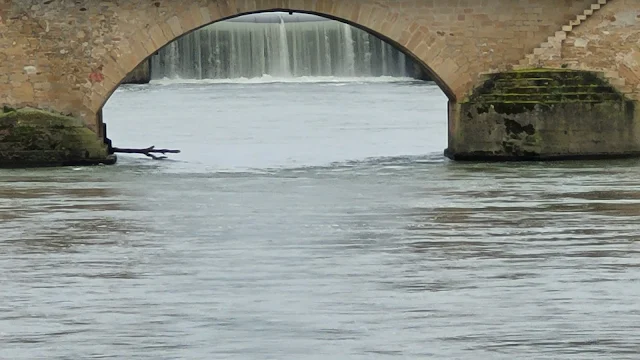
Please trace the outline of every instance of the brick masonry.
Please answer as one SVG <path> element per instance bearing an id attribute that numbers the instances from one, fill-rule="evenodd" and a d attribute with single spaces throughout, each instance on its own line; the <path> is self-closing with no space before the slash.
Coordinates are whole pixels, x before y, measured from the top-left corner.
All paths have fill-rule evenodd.
<path id="1" fill-rule="evenodd" d="M 402 49 L 425 66 L 451 100 L 462 99 L 476 86 L 482 73 L 504 71 L 517 64 L 538 45 L 591 4 L 592 0 L 223 0 L 129 0 L 125 1 L 85 0 L 0 0 L 0 105 L 19 107 L 29 106 L 80 117 L 96 132 L 100 126 L 97 114 L 121 81 L 140 63 L 160 48 L 181 35 L 213 22 L 247 13 L 284 9 L 326 15 L 374 32 Z M 591 24 L 585 23 L 576 33 L 575 49 L 567 49 L 567 57 L 582 57 L 575 66 L 581 68 L 608 68 L 604 62 L 615 57 L 621 76 L 634 76 L 638 43 L 634 39 L 637 20 L 626 15 L 640 8 L 640 4 L 630 0 L 611 0 L 611 9 Z M 588 39 L 587 48 L 577 47 L 578 39 Z M 626 48 L 622 57 L 615 51 Z"/>
<path id="2" fill-rule="evenodd" d="M 609 0 L 599 11 L 595 12 L 591 18 L 571 31 L 562 44 L 560 58 L 541 62 L 541 66 L 554 67 L 564 67 L 572 69 L 596 71 L 604 73 L 608 81 L 618 89 L 634 100 L 640 100 L 640 1 L 634 0 Z"/>

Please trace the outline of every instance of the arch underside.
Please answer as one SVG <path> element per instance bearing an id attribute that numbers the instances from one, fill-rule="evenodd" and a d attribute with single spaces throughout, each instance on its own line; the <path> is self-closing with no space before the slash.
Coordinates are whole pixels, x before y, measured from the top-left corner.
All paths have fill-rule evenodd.
<path id="1" fill-rule="evenodd" d="M 245 15 L 269 12 L 296 12 L 316 15 L 351 25 L 372 34 L 391 45 L 409 57 L 431 77 L 450 100 L 454 101 L 461 92 L 455 89 L 465 87 L 472 79 L 458 75 L 466 72 L 455 62 L 448 58 L 444 38 L 430 32 L 426 27 L 418 24 L 380 5 L 362 5 L 349 2 L 317 1 L 304 1 L 305 6 L 286 7 L 282 6 L 237 6 L 236 12 L 217 1 L 207 6 L 193 5 L 183 12 L 165 16 L 149 23 L 129 37 L 127 41 L 117 51 L 118 56 L 106 56 L 100 72 L 105 80 L 94 85 L 90 108 L 96 113 L 100 110 L 127 75 L 163 47 L 180 37 L 206 26 L 222 21 Z M 263 3 L 303 3 L 293 1 L 259 1 Z M 253 5 L 258 1 L 244 1 Z"/>

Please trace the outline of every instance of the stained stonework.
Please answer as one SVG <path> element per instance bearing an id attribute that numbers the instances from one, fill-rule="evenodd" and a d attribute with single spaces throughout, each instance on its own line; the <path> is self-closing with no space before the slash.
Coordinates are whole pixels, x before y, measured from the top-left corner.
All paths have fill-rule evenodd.
<path id="1" fill-rule="evenodd" d="M 471 96 L 456 105 L 457 116 L 455 120 L 454 132 L 450 134 L 447 156 L 456 160 L 539 160 L 623 157 L 640 155 L 640 114 L 636 109 L 636 102 L 627 98 L 610 84 L 599 73 L 560 69 L 534 69 L 486 75 L 482 86 L 478 87 Z"/>
<path id="2" fill-rule="evenodd" d="M 113 164 L 116 160 L 115 156 L 109 153 L 110 147 L 103 141 L 79 119 L 36 109 L 23 108 L 18 110 L 6 107 L 0 109 L 0 167 L 23 167 L 46 166 Z"/>
<path id="3" fill-rule="evenodd" d="M 538 62 L 540 66 L 547 67 L 564 68 L 602 72 L 608 81 L 627 96 L 635 100 L 640 100 L 640 1 L 634 0 L 609 0 L 585 22 L 573 28 L 561 45 L 558 58 Z"/>
<path id="4" fill-rule="evenodd" d="M 321 0 L 138 0 L 116 1 L 88 0 L 44 2 L 40 0 L 0 0 L 0 105 L 19 107 L 30 106 L 81 117 L 96 132 L 100 126 L 96 115 L 123 78 L 145 59 L 167 43 L 188 32 L 213 22 L 247 13 L 286 9 L 323 15 L 344 21 L 378 34 L 406 52 L 427 68 L 450 99 L 462 98 L 476 83 L 480 73 L 504 70 L 515 64 L 556 29 L 589 4 L 589 0 L 530 0 L 524 1 L 502 0 L 464 1 L 456 0 L 361 0 L 355 1 Z"/>

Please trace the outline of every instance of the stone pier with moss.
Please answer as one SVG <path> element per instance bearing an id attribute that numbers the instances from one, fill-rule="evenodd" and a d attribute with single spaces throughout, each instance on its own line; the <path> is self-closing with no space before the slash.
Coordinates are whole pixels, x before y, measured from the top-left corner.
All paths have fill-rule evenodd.
<path id="1" fill-rule="evenodd" d="M 112 164 L 116 161 L 116 157 L 109 153 L 109 147 L 104 140 L 95 132 L 88 128 L 82 120 L 67 116 L 40 110 L 28 108 L 16 109 L 5 107 L 0 109 L 0 167 L 28 167 L 51 166 L 80 165 Z"/>
<path id="2" fill-rule="evenodd" d="M 445 153 L 449 158 L 457 160 L 549 160 L 627 157 L 640 155 L 638 103 L 627 98 L 608 83 L 600 73 L 560 69 L 534 69 L 493 74 L 484 76 L 484 82 L 462 101 L 450 106 L 449 127 L 449 146 Z"/>

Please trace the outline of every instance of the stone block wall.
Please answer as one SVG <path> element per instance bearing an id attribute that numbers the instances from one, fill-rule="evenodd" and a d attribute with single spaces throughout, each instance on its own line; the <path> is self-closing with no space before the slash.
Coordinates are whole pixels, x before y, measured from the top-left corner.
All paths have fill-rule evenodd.
<path id="1" fill-rule="evenodd" d="M 592 19 L 576 29 L 566 40 L 562 50 L 562 57 L 572 68 L 581 69 L 600 70 L 606 72 L 610 81 L 616 86 L 631 97 L 638 100 L 640 92 L 640 2 L 633 0 L 615 0 L 607 3 Z"/>
<path id="2" fill-rule="evenodd" d="M 622 93 L 634 100 L 640 100 L 640 2 L 633 0 L 610 0 L 585 21 L 568 33 L 566 40 L 561 43 L 560 55 L 558 59 L 540 61 L 539 65 L 545 67 L 566 68 L 580 70 L 598 71 L 604 73 L 607 80 Z"/>
<path id="3" fill-rule="evenodd" d="M 142 61 L 167 43 L 187 32 L 213 22 L 246 13 L 286 9 L 320 14 L 339 19 L 378 34 L 405 51 L 423 65 L 451 100 L 463 99 L 478 82 L 480 73 L 506 70 L 515 64 L 549 35 L 590 4 L 590 0 L 361 0 L 357 1 L 319 0 L 139 0 L 117 1 L 87 0 L 45 2 L 40 0 L 0 0 L 0 106 L 31 107 L 72 115 L 83 119 L 96 133 L 100 127 L 97 114 L 121 81 Z"/>
<path id="4" fill-rule="evenodd" d="M 536 160 L 636 156 L 640 154 L 640 115 L 636 110 L 636 102 L 628 99 L 597 73 L 562 69 L 536 69 L 515 71 L 488 75 L 483 85 L 475 90 L 472 96 L 459 104 L 459 114 L 454 121 L 453 131 L 449 136 L 448 157 L 459 160 Z"/>

